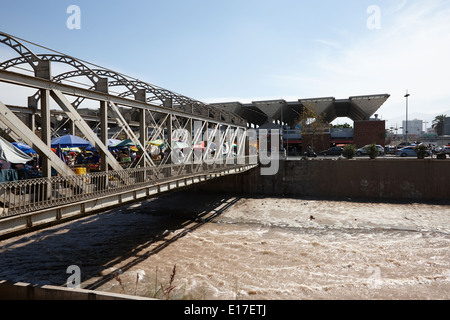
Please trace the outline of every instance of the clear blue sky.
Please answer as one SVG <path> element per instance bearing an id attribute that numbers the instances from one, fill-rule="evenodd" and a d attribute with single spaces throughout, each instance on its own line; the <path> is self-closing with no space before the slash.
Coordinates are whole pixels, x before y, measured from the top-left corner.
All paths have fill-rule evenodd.
<path id="1" fill-rule="evenodd" d="M 264 99 L 295 99 L 331 96 L 342 98 L 357 95 L 388 93 L 392 96 L 379 111 L 381 117 L 387 120 L 404 114 L 404 95 L 407 88 L 411 92 L 410 112 L 438 113 L 450 110 L 449 74 L 450 70 L 450 0 L 325 0 L 311 1 L 289 0 L 156 0 L 100 1 L 59 0 L 25 1 L 2 0 L 0 16 L 0 30 L 84 60 L 89 61 L 205 102 L 232 101 L 246 102 Z M 81 10 L 81 30 L 69 30 L 65 24 L 70 15 L 66 11 L 69 5 L 78 5 Z M 376 5 L 380 13 L 378 17 L 368 10 L 370 5 Z M 373 30 L 367 26 L 367 21 L 378 23 Z M 7 48 L 0 48 L 0 58 Z"/>

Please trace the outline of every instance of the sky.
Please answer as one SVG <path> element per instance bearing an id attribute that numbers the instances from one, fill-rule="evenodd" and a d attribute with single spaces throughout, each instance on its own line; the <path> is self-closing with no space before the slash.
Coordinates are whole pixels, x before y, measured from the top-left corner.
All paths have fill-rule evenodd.
<path id="1" fill-rule="evenodd" d="M 342 99 L 352 96 L 390 93 L 390 98 L 377 112 L 382 119 L 391 122 L 405 117 L 405 92 L 409 91 L 408 113 L 413 114 L 425 113 L 436 116 L 450 110 L 450 0 L 322 0 L 312 1 L 290 0 L 141 0 L 113 1 L 57 0 L 25 1 L 2 0 L 0 16 L 0 31 L 41 45 L 207 103 L 238 101 L 244 103 L 261 100 L 282 99 L 289 101 L 306 98 L 331 97 Z M 68 28 L 67 22 L 73 18 L 73 11 L 66 12 L 71 4 L 80 8 L 79 29 Z M 15 55 L 10 48 L 0 44 L 0 61 Z M 36 54 L 42 49 L 32 47 Z"/>

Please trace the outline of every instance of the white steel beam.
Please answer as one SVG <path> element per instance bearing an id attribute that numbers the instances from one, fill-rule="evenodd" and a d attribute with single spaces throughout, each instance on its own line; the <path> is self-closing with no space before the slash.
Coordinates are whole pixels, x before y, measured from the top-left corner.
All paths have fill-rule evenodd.
<path id="1" fill-rule="evenodd" d="M 126 133 L 131 140 L 136 143 L 136 144 L 140 149 L 144 151 L 146 150 L 145 146 L 143 146 L 139 139 L 138 139 L 126 121 L 123 117 L 120 111 L 116 105 L 112 102 L 110 102 L 110 104 L 112 108 L 115 112 L 118 120 L 121 126 L 125 129 Z M 153 161 L 147 152 L 143 152 L 144 159 L 153 166 L 155 166 L 154 162 Z"/>
<path id="2" fill-rule="evenodd" d="M 109 152 L 108 148 L 92 130 L 82 117 L 67 99 L 59 90 L 53 89 L 55 90 L 51 90 L 51 95 L 52 97 L 74 123 L 77 127 L 85 136 L 95 148 L 105 154 L 109 164 L 113 170 L 124 170 L 112 154 Z"/>
<path id="3" fill-rule="evenodd" d="M 0 81 L 28 87 L 32 87 L 38 89 L 46 89 L 50 90 L 55 89 L 65 94 L 80 97 L 101 101 L 101 100 L 115 103 L 117 105 L 121 105 L 133 108 L 144 109 L 151 111 L 162 113 L 169 113 L 173 115 L 178 116 L 215 123 L 228 124 L 245 128 L 246 124 L 243 122 L 242 124 L 230 123 L 223 121 L 218 121 L 205 116 L 202 116 L 160 106 L 151 105 L 147 103 L 120 97 L 77 87 L 71 86 L 66 84 L 58 83 L 26 75 L 8 71 L 0 70 Z"/>
<path id="4" fill-rule="evenodd" d="M 51 146 L 44 143 L 33 131 L 26 125 L 11 111 L 6 107 L 7 106 L 0 101 L 0 117 L 1 121 L 7 125 L 13 132 L 22 138 L 24 142 L 34 149 L 34 150 L 46 155 L 49 159 L 51 161 L 51 165 L 56 171 L 64 176 L 75 175 L 75 174 L 55 153 L 51 150 Z"/>

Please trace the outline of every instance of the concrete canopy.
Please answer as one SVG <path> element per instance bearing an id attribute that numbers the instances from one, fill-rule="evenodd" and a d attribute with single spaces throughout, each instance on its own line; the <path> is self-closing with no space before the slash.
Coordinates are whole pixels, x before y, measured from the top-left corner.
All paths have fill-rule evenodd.
<path id="1" fill-rule="evenodd" d="M 347 117 L 354 121 L 363 120 L 369 120 L 391 95 L 388 94 L 379 94 L 375 95 L 353 96 L 346 99 L 337 99 L 333 97 L 311 98 L 303 99 L 288 102 L 282 99 L 278 100 L 257 101 L 247 104 L 243 104 L 239 102 L 233 102 L 215 103 L 211 105 L 234 113 L 246 120 L 250 124 L 254 124 L 260 126 L 274 121 L 286 123 L 291 126 L 296 124 L 303 111 L 307 107 L 312 107 L 316 114 L 324 117 L 325 121 L 330 123 L 339 117 Z"/>

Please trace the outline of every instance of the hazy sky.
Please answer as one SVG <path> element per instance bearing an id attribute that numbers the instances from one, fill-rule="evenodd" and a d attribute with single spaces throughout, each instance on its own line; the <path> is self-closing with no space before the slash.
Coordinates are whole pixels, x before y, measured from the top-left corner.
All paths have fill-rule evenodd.
<path id="1" fill-rule="evenodd" d="M 439 114 L 450 109 L 450 0 L 325 0 L 311 1 L 289 0 L 168 0 L 86 1 L 70 0 L 20 1 L 2 0 L 0 16 L 0 30 L 81 59 L 89 61 L 204 102 L 239 101 L 244 102 L 272 99 L 296 100 L 300 98 L 327 97 L 346 98 L 357 95 L 389 93 L 391 97 L 378 112 L 385 120 L 403 115 L 405 111 L 405 91 L 410 90 L 409 109 L 411 113 L 418 112 Z M 76 5 L 81 9 L 80 29 L 69 29 L 66 23 L 71 14 L 67 13 L 69 5 Z M 0 44 L 0 60 L 12 52 L 8 47 Z"/>

